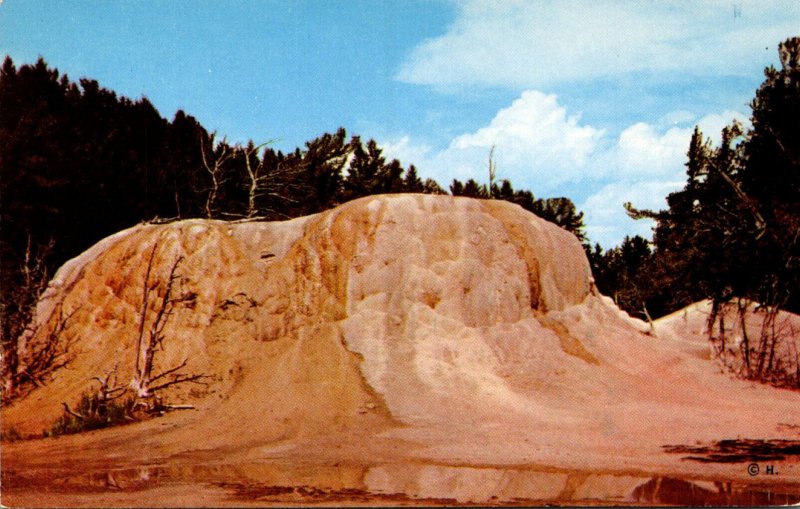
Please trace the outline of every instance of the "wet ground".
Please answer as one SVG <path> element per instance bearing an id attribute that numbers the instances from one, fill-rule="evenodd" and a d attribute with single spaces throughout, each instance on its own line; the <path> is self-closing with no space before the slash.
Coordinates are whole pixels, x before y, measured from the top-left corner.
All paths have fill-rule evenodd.
<path id="1" fill-rule="evenodd" d="M 4 469 L 2 473 L 2 503 L 6 506 L 210 506 L 329 505 L 411 506 L 493 505 L 506 506 L 576 505 L 767 506 L 800 504 L 800 485 L 764 477 L 754 478 L 753 482 L 700 480 L 543 469 L 463 467 L 427 464 L 395 463 L 368 466 L 352 464 L 304 465 L 271 462 L 244 464 L 203 464 L 144 465 L 133 468 L 102 468 L 85 471 L 78 465 L 20 471 Z"/>

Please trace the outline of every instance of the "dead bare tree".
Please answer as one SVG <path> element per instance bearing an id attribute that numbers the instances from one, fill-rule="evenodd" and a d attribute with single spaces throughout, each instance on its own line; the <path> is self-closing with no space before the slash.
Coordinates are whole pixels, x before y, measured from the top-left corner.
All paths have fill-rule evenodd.
<path id="1" fill-rule="evenodd" d="M 257 157 L 260 150 L 273 142 L 268 141 L 257 146 L 251 144 L 244 148 L 236 147 L 244 155 L 247 177 L 246 188 L 248 195 L 248 204 L 245 219 L 256 219 L 264 217 L 288 217 L 275 208 L 264 206 L 263 199 L 268 197 L 271 202 L 277 201 L 282 204 L 298 202 L 290 196 L 296 191 L 295 184 L 302 170 L 302 166 L 297 164 L 289 164 L 284 160 L 277 160 L 274 165 L 268 165 L 266 156 L 268 148 L 264 150 L 262 157 Z"/>
<path id="2" fill-rule="evenodd" d="M 495 183 L 497 171 L 497 166 L 494 155 L 495 153 L 496 145 L 492 145 L 489 153 L 488 164 L 488 175 L 489 179 L 488 184 L 488 190 L 489 198 L 494 198 L 494 193 Z"/>
<path id="3" fill-rule="evenodd" d="M 118 366 L 116 364 L 113 369 L 105 373 L 104 377 L 97 376 L 92 378 L 101 385 L 97 392 L 99 401 L 106 403 L 122 397 L 127 392 L 127 386 L 118 384 L 117 375 Z"/>
<path id="4" fill-rule="evenodd" d="M 94 395 L 85 398 L 82 412 L 73 410 L 66 402 L 62 403 L 65 413 L 82 421 L 87 421 L 99 419 L 107 416 L 109 412 L 109 407 L 112 403 L 125 395 L 129 391 L 127 386 L 118 384 L 117 375 L 118 365 L 111 370 L 105 372 L 104 377 L 96 376 L 91 379 L 96 380 L 100 385 L 97 391 Z M 127 414 L 125 417 L 127 421 L 135 420 Z"/>
<path id="5" fill-rule="evenodd" d="M 197 298 L 194 292 L 184 292 L 176 295 L 176 285 L 182 280 L 177 271 L 184 259 L 181 255 L 172 264 L 164 281 L 151 281 L 151 275 L 158 244 L 155 244 L 148 259 L 143 286 L 142 304 L 140 312 L 134 376 L 130 386 L 134 391 L 138 400 L 150 411 L 154 408 L 153 400 L 156 392 L 171 386 L 184 383 L 202 383 L 203 374 L 188 374 L 181 371 L 188 365 L 188 358 L 177 365 L 155 374 L 156 356 L 164 350 L 166 338 L 165 329 L 177 306 L 192 302 Z M 152 291 L 161 289 L 161 294 L 154 299 L 155 304 L 154 315 L 147 326 L 151 303 L 150 295 Z"/>
<path id="6" fill-rule="evenodd" d="M 735 301 L 722 303 L 713 303 L 707 324 L 709 337 L 714 347 L 716 355 L 725 367 L 745 379 L 754 380 L 778 386 L 800 388 L 800 356 L 797 332 L 788 317 L 781 316 L 781 306 L 758 303 L 738 296 Z M 730 326 L 738 336 L 738 352 L 730 349 L 731 357 L 727 345 L 729 330 L 725 320 L 729 313 L 734 313 L 735 318 Z"/>
<path id="7" fill-rule="evenodd" d="M 248 205 L 246 215 L 247 218 L 254 218 L 257 214 L 256 199 L 262 194 L 261 190 L 268 175 L 265 175 L 265 166 L 263 158 L 258 158 L 258 151 L 271 142 L 265 142 L 255 147 L 252 143 L 242 150 L 244 155 L 246 172 L 248 177 L 247 189 L 248 193 Z M 255 156 L 257 164 L 253 164 L 253 157 Z"/>
<path id="8" fill-rule="evenodd" d="M 744 364 L 744 372 L 746 377 L 750 377 L 751 369 L 751 352 L 749 334 L 747 328 L 747 323 L 746 319 L 747 315 L 748 303 L 745 299 L 738 298 L 737 303 L 737 312 L 741 329 L 742 339 L 740 346 L 740 349 Z"/>
<path id="9" fill-rule="evenodd" d="M 49 431 L 45 431 L 45 435 L 57 435 L 84 431 L 133 422 L 137 420 L 133 415 L 135 399 L 129 395 L 129 390 L 127 386 L 118 384 L 117 365 L 112 370 L 106 371 L 104 376 L 92 377 L 101 385 L 96 392 L 89 391 L 83 392 L 74 409 L 66 402 L 62 402 L 64 413 L 52 426 Z M 116 401 L 127 395 L 123 401 Z"/>
<path id="10" fill-rule="evenodd" d="M 68 365 L 73 359 L 72 347 L 79 340 L 77 336 L 68 337 L 65 333 L 69 326 L 72 319 L 79 309 L 77 308 L 65 313 L 63 307 L 63 303 L 59 303 L 51 316 L 51 320 L 41 327 L 47 327 L 48 333 L 41 335 L 33 334 L 27 344 L 19 363 L 14 381 L 14 391 L 3 395 L 3 400 L 8 401 L 26 394 L 33 388 L 42 386 L 54 372 Z"/>
<path id="11" fill-rule="evenodd" d="M 205 203 L 206 217 L 210 220 L 214 214 L 214 207 L 220 187 L 224 182 L 224 167 L 228 161 L 235 157 L 235 153 L 227 143 L 225 138 L 214 147 L 215 132 L 210 135 L 210 141 L 212 145 L 211 150 L 213 157 L 213 161 L 209 162 L 203 140 L 203 137 L 200 138 L 201 150 L 201 154 L 204 167 L 211 178 L 211 186 Z"/>
<path id="12" fill-rule="evenodd" d="M 17 271 L 20 279 L 8 289 L 8 298 L 4 298 L 0 306 L 0 332 L 2 347 L 2 359 L 0 359 L 0 374 L 3 384 L 3 401 L 8 401 L 17 396 L 17 388 L 20 382 L 20 363 L 25 363 L 27 359 L 20 359 L 21 340 L 22 336 L 31 336 L 36 308 L 39 298 L 46 288 L 49 278 L 46 261 L 54 246 L 53 238 L 46 244 L 34 249 L 32 238 L 28 235 L 26 247 L 21 264 Z"/>

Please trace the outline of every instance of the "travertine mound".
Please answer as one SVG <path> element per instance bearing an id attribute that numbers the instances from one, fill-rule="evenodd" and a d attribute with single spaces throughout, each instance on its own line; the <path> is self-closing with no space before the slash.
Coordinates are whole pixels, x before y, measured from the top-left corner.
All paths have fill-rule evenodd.
<path id="1" fill-rule="evenodd" d="M 172 264 L 182 256 L 174 295 L 196 294 L 191 305 L 178 306 L 167 326 L 167 345 L 159 357 L 162 370 L 188 359 L 187 370 L 214 376 L 210 391 L 227 396 L 251 347 L 275 341 L 279 343 L 281 380 L 287 387 L 306 384 L 323 401 L 328 395 L 340 406 L 342 393 L 378 391 L 376 396 L 359 395 L 345 414 L 372 398 L 371 407 L 386 403 L 394 417 L 415 418 L 430 415 L 440 406 L 480 404 L 481 398 L 452 399 L 447 392 L 472 392 L 497 401 L 514 400 L 514 395 L 498 376 L 518 360 L 501 361 L 485 337 L 531 332 L 531 327 L 553 335 L 533 317 L 580 303 L 590 294 L 590 273 L 579 243 L 572 235 L 506 202 L 414 195 L 364 198 L 312 217 L 277 223 L 238 223 L 192 220 L 163 225 L 142 225 L 114 235 L 65 265 L 54 278 L 38 309 L 42 338 L 57 314 L 72 315 L 63 339 L 74 342 L 74 362 L 26 405 L 36 404 L 38 425 L 55 418 L 62 402 L 72 400 L 92 378 L 117 367 L 120 380 L 131 378 L 149 258 L 154 255 L 148 284 L 162 293 Z M 160 295 L 151 295 L 145 320 L 147 330 L 157 311 Z M 265 370 L 259 384 L 279 376 L 274 370 Z M 272 412 L 283 405 L 268 404 Z"/>
<path id="2" fill-rule="evenodd" d="M 195 297 L 176 308 L 165 329 L 166 337 L 156 372 L 187 361 L 185 372 L 206 374 L 206 385 L 173 386 L 165 394 L 173 403 L 193 403 L 198 410 L 108 432 L 120 444 L 106 443 L 108 454 L 181 454 L 201 450 L 224 450 L 227 457 L 264 458 L 286 448 L 328 439 L 329 444 L 313 453 L 336 456 L 341 445 L 354 442 L 381 456 L 413 455 L 443 461 L 492 464 L 543 463 L 564 465 L 635 464 L 642 468 L 663 460 L 661 445 L 772 432 L 778 422 L 800 421 L 800 397 L 754 388 L 723 375 L 693 344 L 645 335 L 648 326 L 627 316 L 592 289 L 591 274 L 581 246 L 575 236 L 507 202 L 424 195 L 393 195 L 362 198 L 318 215 L 275 223 L 192 220 L 160 225 L 140 225 L 103 240 L 59 271 L 37 309 L 43 335 L 58 312 L 75 313 L 63 336 L 74 341 L 72 364 L 56 373 L 53 381 L 3 411 L 3 424 L 25 433 L 46 429 L 92 380 L 116 367 L 120 381 L 131 380 L 149 258 L 151 294 L 144 326 L 149 327 L 171 266 L 181 257 L 175 291 Z M 121 443 L 136 434 L 137 451 Z"/>

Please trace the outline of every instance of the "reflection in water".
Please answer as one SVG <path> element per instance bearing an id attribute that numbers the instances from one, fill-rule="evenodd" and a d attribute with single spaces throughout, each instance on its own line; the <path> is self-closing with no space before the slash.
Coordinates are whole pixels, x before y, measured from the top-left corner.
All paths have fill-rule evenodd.
<path id="1" fill-rule="evenodd" d="M 657 504 L 681 506 L 768 506 L 797 504 L 800 500 L 800 493 L 793 494 L 779 490 L 771 490 L 763 486 L 758 488 L 717 481 L 701 483 L 669 478 L 659 478 L 652 479 L 636 488 L 632 495 L 634 501 L 644 504 Z"/>
<path id="2" fill-rule="evenodd" d="M 266 463 L 199 465 L 180 464 L 145 466 L 134 468 L 107 468 L 86 472 L 79 469 L 42 472 L 26 472 L 2 471 L 4 489 L 24 489 L 71 493 L 117 491 L 142 492 L 142 503 L 147 504 L 147 490 L 161 486 L 185 487 L 190 495 L 194 486 L 209 485 L 224 489 L 230 501 L 294 504 L 330 503 L 339 504 L 393 505 L 411 503 L 430 505 L 479 504 L 504 505 L 541 505 L 545 504 L 600 505 L 758 506 L 800 504 L 800 487 L 768 488 L 730 482 L 690 481 L 670 478 L 652 478 L 571 471 L 487 468 L 403 463 L 372 465 L 345 464 L 303 465 L 270 462 Z"/>

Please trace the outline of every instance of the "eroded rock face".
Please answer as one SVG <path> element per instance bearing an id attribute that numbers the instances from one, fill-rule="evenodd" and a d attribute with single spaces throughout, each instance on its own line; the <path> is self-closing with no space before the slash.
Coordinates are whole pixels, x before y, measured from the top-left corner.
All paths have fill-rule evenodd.
<path id="1" fill-rule="evenodd" d="M 58 414 L 61 401 L 67 401 L 87 386 L 87 381 L 116 367 L 120 381 L 132 378 L 148 261 L 153 256 L 148 283 L 151 289 L 145 315 L 145 331 L 153 321 L 171 266 L 181 257 L 175 294 L 194 294 L 191 304 L 178 305 L 167 326 L 166 348 L 157 359 L 162 370 L 188 359 L 187 369 L 214 377 L 209 390 L 194 390 L 191 395 L 217 393 L 226 401 L 242 377 L 275 379 L 275 370 L 295 369 L 289 379 L 312 385 L 309 348 L 326 343 L 342 357 L 329 362 L 357 383 L 312 396 L 318 400 L 354 393 L 347 411 L 378 407 L 398 419 L 432 418 L 439 409 L 483 401 L 477 395 L 512 400 L 516 397 L 503 379 L 504 363 L 486 337 L 554 335 L 534 317 L 580 303 L 590 294 L 590 271 L 578 241 L 572 235 L 507 202 L 424 195 L 395 195 L 363 198 L 315 216 L 277 223 L 231 223 L 194 219 L 165 225 L 140 225 L 108 238 L 64 266 L 57 274 L 39 306 L 40 336 L 27 339 L 32 344 L 39 341 L 58 313 L 75 313 L 64 333 L 75 345 L 71 367 L 56 374 L 54 382 L 27 398 L 40 409 L 37 426 Z M 236 374 L 243 363 L 251 361 L 251 345 L 274 341 L 278 365 Z M 183 398 L 190 396 L 186 387 L 175 390 Z"/>

